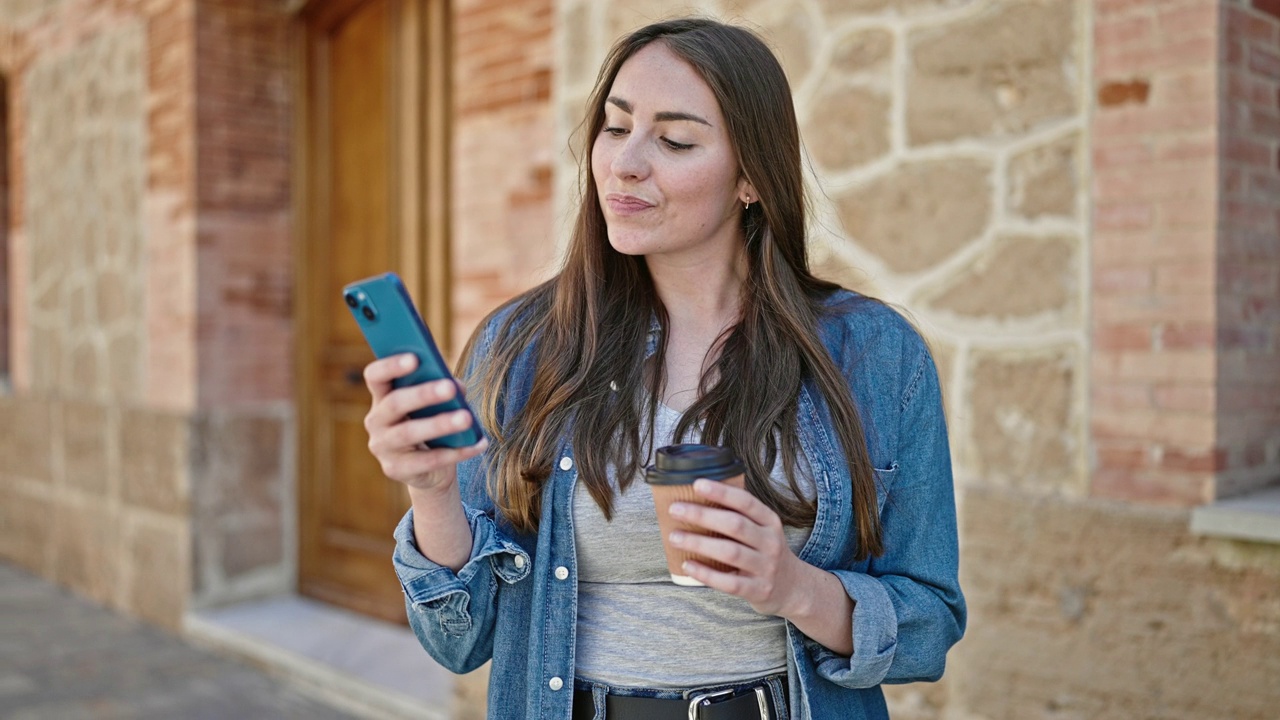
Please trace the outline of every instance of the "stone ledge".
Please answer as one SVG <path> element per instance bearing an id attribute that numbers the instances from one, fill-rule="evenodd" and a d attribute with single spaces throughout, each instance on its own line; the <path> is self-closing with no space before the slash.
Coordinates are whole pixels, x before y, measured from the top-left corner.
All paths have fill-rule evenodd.
<path id="1" fill-rule="evenodd" d="M 184 636 L 197 645 L 245 659 L 300 687 L 308 696 L 361 717 L 424 720 L 446 720 L 450 714 L 455 676 L 429 658 L 409 629 L 373 619 L 294 595 L 285 595 L 265 600 L 238 604 L 230 607 L 187 613 L 183 623 Z"/>
<path id="2" fill-rule="evenodd" d="M 1280 544 L 1280 485 L 1266 488 L 1244 495 L 1223 499 L 1211 504 L 1195 508 L 1191 515 L 1191 531 L 1196 534 L 1217 537 Z"/>

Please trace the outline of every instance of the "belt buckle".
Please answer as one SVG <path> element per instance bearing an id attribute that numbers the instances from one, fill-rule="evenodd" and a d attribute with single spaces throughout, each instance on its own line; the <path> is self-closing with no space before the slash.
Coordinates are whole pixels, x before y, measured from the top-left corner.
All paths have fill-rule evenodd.
<path id="1" fill-rule="evenodd" d="M 688 709 L 688 720 L 699 720 L 701 708 L 713 705 L 713 700 L 720 699 L 730 699 L 725 696 L 732 696 L 734 691 L 730 689 L 709 693 L 699 693 L 690 698 Z M 771 720 L 768 697 L 764 685 L 759 685 L 753 688 L 757 701 L 761 720 Z"/>
<path id="2" fill-rule="evenodd" d="M 695 695 L 690 698 L 688 706 L 688 720 L 699 720 L 700 708 L 711 705 L 713 699 L 731 696 L 733 692 L 732 688 L 720 691 L 708 693 L 700 693 Z"/>

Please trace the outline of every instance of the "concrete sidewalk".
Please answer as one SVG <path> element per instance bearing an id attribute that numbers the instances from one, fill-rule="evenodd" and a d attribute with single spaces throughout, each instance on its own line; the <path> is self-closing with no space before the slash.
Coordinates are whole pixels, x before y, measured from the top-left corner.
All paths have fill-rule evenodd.
<path id="1" fill-rule="evenodd" d="M 155 628 L 104 609 L 25 572 L 0 562 L 0 717 L 9 720 L 46 720 L 174 718 L 211 720 L 269 718 L 347 719 L 353 717 L 306 696 L 255 667 L 201 650 Z"/>

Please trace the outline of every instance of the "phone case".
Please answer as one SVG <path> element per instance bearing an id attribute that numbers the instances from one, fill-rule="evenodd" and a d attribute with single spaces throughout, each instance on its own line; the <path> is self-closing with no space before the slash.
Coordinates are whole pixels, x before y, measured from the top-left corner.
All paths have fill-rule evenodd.
<path id="1" fill-rule="evenodd" d="M 343 290 L 344 299 L 376 357 L 382 358 L 403 353 L 412 353 L 418 358 L 418 366 L 412 373 L 393 382 L 393 386 L 397 388 L 453 377 L 400 278 L 392 272 L 350 283 Z M 421 418 L 465 408 L 472 416 L 472 426 L 466 430 L 428 442 L 430 448 L 455 448 L 468 447 L 479 442 L 483 436 L 475 415 L 460 395 L 448 401 L 409 413 L 410 418 Z"/>

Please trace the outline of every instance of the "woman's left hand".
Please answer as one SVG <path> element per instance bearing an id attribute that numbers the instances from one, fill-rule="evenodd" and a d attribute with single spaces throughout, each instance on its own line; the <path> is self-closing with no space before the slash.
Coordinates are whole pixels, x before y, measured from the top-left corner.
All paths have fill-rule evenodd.
<path id="1" fill-rule="evenodd" d="M 786 617 L 797 611 L 797 593 L 803 586 L 805 571 L 814 569 L 797 558 L 788 545 L 778 515 L 748 491 L 709 480 L 697 480 L 694 488 L 697 495 L 723 507 L 711 507 L 690 503 L 676 503 L 669 508 L 674 519 L 722 534 L 725 538 L 714 538 L 687 532 L 674 531 L 669 539 L 678 547 L 718 561 L 735 568 L 737 572 L 720 572 L 695 561 L 687 561 L 684 569 L 690 576 L 709 587 L 746 599 L 758 613 Z"/>

